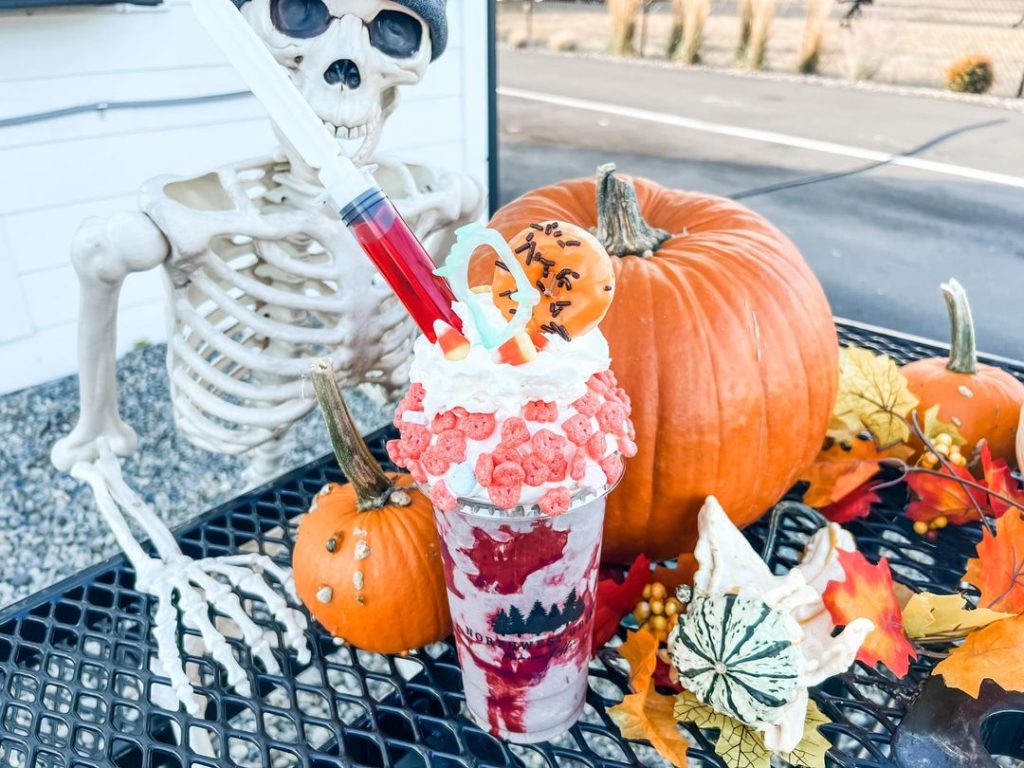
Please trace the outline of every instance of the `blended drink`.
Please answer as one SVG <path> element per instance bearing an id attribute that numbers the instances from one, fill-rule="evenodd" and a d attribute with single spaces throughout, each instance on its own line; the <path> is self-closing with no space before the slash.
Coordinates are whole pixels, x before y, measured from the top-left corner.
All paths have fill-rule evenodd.
<path id="1" fill-rule="evenodd" d="M 431 491 L 445 562 L 447 587 L 470 717 L 493 734 L 519 743 L 547 740 L 565 731 L 579 718 L 585 698 L 605 497 L 623 473 L 623 458 L 636 454 L 629 399 L 611 373 L 607 342 L 596 326 L 611 299 L 614 280 L 608 257 L 585 231 L 548 221 L 535 226 L 511 243 L 521 266 L 540 301 L 518 307 L 521 312 L 532 311 L 531 325 L 514 339 L 514 348 L 489 346 L 480 325 L 509 321 L 518 309 L 506 300 L 523 296 L 499 258 L 491 290 L 470 295 L 456 289 L 462 301 L 453 305 L 464 327 L 453 346 L 451 329 L 439 329 L 436 344 L 421 336 L 415 344 L 410 390 L 396 411 L 395 423 L 402 436 L 387 445 L 391 458 Z M 547 241 L 562 254 L 586 244 L 591 262 L 556 261 Z"/>

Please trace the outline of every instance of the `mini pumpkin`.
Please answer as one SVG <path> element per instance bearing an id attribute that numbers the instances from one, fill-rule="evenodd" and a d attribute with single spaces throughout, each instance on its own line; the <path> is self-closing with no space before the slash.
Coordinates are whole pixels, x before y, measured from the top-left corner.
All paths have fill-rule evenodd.
<path id="1" fill-rule="evenodd" d="M 785 708 L 796 696 L 800 683 L 799 654 L 786 625 L 787 617 L 771 609 L 763 600 L 728 594 L 721 596 L 695 598 L 669 638 L 670 655 L 682 686 L 716 711 L 736 718 L 747 724 L 776 722 L 783 715 Z"/>
<path id="2" fill-rule="evenodd" d="M 1024 384 L 1002 368 L 978 363 L 973 322 L 966 292 L 958 281 L 952 279 L 940 286 L 948 308 L 951 331 L 951 345 L 949 358 L 930 358 L 911 362 L 901 368 L 911 391 L 919 400 L 918 410 L 921 415 L 937 404 L 939 419 L 955 425 L 969 447 L 973 448 L 982 439 L 986 440 L 993 457 L 1014 461 L 1016 438 L 1021 409 L 1024 404 Z"/>
<path id="3" fill-rule="evenodd" d="M 329 430 L 335 455 L 349 482 L 325 486 L 298 528 L 292 561 L 297 593 L 311 614 L 332 634 L 359 648 L 380 653 L 399 653 L 444 639 L 452 631 L 440 550 L 431 501 L 414 487 L 411 476 L 384 473 L 360 437 L 342 398 L 329 360 L 315 360 L 311 365 L 311 377 Z"/>
<path id="4" fill-rule="evenodd" d="M 740 527 L 760 518 L 794 483 L 819 450 L 826 433 L 838 386 L 838 341 L 832 315 L 823 290 L 792 242 L 764 218 L 738 203 L 718 197 L 664 188 L 649 180 L 616 178 L 613 164 L 599 168 L 597 178 L 567 181 L 528 193 L 499 210 L 488 225 L 510 239 L 534 223 L 556 221 L 591 228 L 612 259 L 616 295 L 600 326 L 608 341 L 616 378 L 630 395 L 639 451 L 618 489 L 608 497 L 602 557 L 611 562 L 630 563 L 641 552 L 655 561 L 694 551 L 697 515 L 708 493 L 715 493 Z M 469 278 L 472 285 L 491 285 L 495 277 L 494 255 L 482 252 L 475 255 Z"/>

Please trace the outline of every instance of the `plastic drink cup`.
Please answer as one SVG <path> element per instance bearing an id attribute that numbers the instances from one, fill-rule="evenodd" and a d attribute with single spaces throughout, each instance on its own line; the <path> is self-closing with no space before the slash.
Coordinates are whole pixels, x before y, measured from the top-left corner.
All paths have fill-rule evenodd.
<path id="1" fill-rule="evenodd" d="M 548 517 L 532 506 L 507 512 L 460 498 L 458 509 L 449 513 L 434 509 L 442 545 L 448 593 L 469 718 L 494 735 L 520 744 L 550 740 L 570 728 L 582 713 L 587 688 L 598 570 L 607 490 L 578 499 L 563 516 Z"/>

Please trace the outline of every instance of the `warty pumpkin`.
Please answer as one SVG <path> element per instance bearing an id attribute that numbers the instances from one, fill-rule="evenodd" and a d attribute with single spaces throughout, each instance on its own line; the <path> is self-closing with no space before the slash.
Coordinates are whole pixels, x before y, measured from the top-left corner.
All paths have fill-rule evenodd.
<path id="1" fill-rule="evenodd" d="M 410 475 L 384 473 L 361 439 L 340 392 L 329 360 L 315 360 L 311 365 L 311 377 L 326 420 L 335 454 L 349 483 L 327 485 L 315 498 L 311 510 L 300 522 L 292 558 L 296 592 L 311 614 L 332 634 L 361 649 L 381 653 L 399 653 L 444 639 L 452 631 L 440 549 L 431 501 L 416 489 Z"/>
<path id="2" fill-rule="evenodd" d="M 1024 405 L 1024 384 L 1000 367 L 978 363 L 974 327 L 966 291 L 957 280 L 951 279 L 939 287 L 946 301 L 950 324 L 951 346 L 948 358 L 929 358 L 908 363 L 901 368 L 911 391 L 919 400 L 918 411 L 921 415 L 934 406 L 939 405 L 938 417 L 942 421 L 955 424 L 970 450 L 982 439 L 986 440 L 993 458 L 1014 462 L 1016 439 L 1021 410 Z"/>
<path id="3" fill-rule="evenodd" d="M 568 181 L 531 192 L 500 209 L 489 224 L 508 239 L 538 221 L 571 222 L 592 230 L 614 260 L 616 296 L 600 327 L 609 341 L 614 373 L 632 399 L 639 454 L 632 460 L 620 487 L 608 498 L 604 555 L 611 562 L 630 562 L 640 551 L 655 560 L 693 551 L 698 513 L 707 495 L 716 495 L 739 526 L 756 520 L 785 493 L 821 448 L 838 385 L 838 342 L 832 316 L 822 288 L 792 242 L 765 219 L 740 204 L 722 198 L 667 189 L 645 179 L 616 178 L 612 164 L 599 169 L 597 178 Z M 472 265 L 471 280 L 475 286 L 492 283 L 494 258 L 480 252 Z"/>

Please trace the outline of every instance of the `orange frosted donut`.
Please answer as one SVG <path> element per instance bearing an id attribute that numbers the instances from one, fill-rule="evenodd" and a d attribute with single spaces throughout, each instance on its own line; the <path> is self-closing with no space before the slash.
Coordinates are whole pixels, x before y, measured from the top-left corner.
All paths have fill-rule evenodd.
<path id="1" fill-rule="evenodd" d="M 569 340 L 596 327 L 605 316 L 614 295 L 614 272 L 610 258 L 598 240 L 586 230 L 573 224 L 548 221 L 530 225 L 508 243 L 531 281 L 541 293 L 541 301 L 534 309 L 528 329 Z M 491 286 L 494 304 L 510 319 L 517 307 L 511 296 L 516 289 L 514 277 L 498 263 Z"/>

